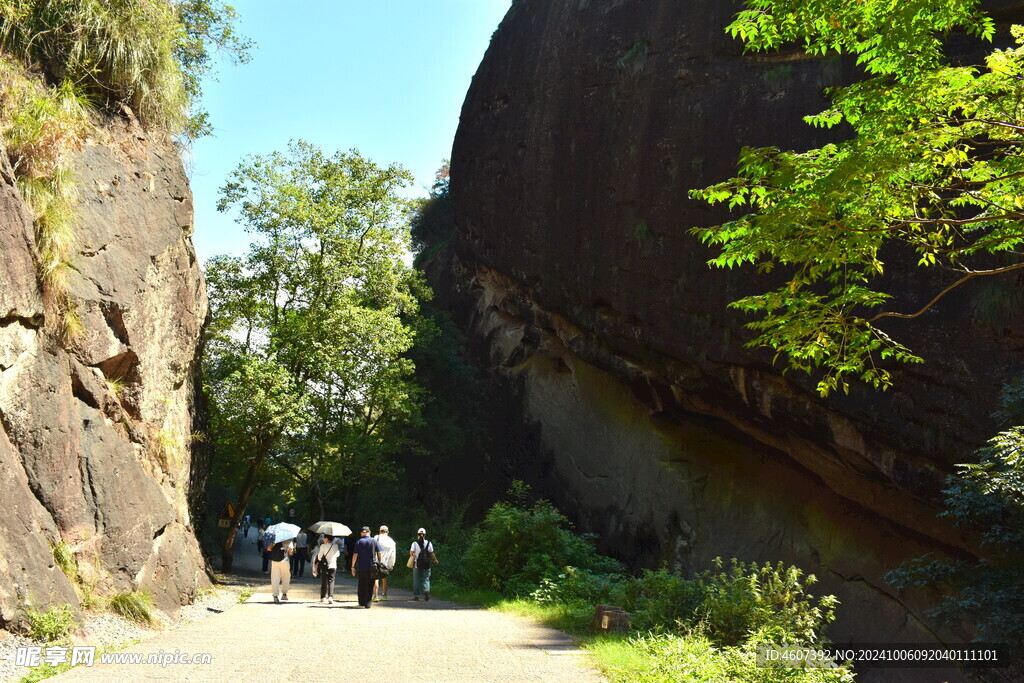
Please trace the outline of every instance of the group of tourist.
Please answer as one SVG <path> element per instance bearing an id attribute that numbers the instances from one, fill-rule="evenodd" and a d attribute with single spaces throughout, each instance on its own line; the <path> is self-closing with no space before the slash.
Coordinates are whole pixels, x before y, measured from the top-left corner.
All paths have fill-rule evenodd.
<path id="1" fill-rule="evenodd" d="M 256 541 L 263 556 L 263 573 L 269 572 L 274 603 L 287 601 L 291 575 L 303 576 L 306 562 L 310 563 L 313 576 L 321 579 L 320 603 L 333 604 L 334 582 L 340 559 L 342 568 L 347 566 L 357 581 L 358 605 L 368 609 L 372 602 L 388 599 L 388 578 L 373 579 L 372 570 L 375 559 L 389 574 L 394 568 L 397 556 L 397 546 L 386 525 L 381 525 L 378 534 L 372 537 L 370 527 L 362 527 L 359 538 L 348 552 L 344 538 L 322 534 L 311 544 L 312 538 L 301 532 L 294 538 L 275 543 L 266 532 L 271 520 L 267 518 L 260 526 Z M 432 567 L 438 562 L 432 543 L 426 538 L 426 531 L 422 527 L 417 530 L 417 538 L 411 545 L 407 565 L 413 569 L 413 601 L 430 600 L 430 575 Z"/>

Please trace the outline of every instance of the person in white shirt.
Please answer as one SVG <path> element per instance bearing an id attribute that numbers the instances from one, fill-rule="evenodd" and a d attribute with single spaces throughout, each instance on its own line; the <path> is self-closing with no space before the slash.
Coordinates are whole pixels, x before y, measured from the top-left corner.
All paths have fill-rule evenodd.
<path id="1" fill-rule="evenodd" d="M 397 553 L 397 549 L 395 541 L 390 537 L 387 525 L 381 525 L 379 529 L 379 534 L 373 538 L 378 542 L 381 549 L 383 563 L 389 570 L 393 570 L 395 564 Z M 373 601 L 388 600 L 388 580 L 386 577 L 374 582 L 373 591 Z"/>
<path id="2" fill-rule="evenodd" d="M 333 597 L 334 583 L 337 567 L 337 562 L 340 552 L 339 545 L 333 542 L 332 536 L 322 536 L 320 544 L 312 561 L 312 572 L 314 577 L 319 575 L 321 579 L 321 603 L 333 604 Z"/>
<path id="3" fill-rule="evenodd" d="M 432 543 L 425 538 L 425 528 L 419 528 L 417 534 L 417 540 L 413 542 L 410 551 L 410 556 L 413 560 L 413 601 L 419 601 L 421 592 L 425 600 L 430 600 L 430 575 L 432 566 L 438 563 Z"/>

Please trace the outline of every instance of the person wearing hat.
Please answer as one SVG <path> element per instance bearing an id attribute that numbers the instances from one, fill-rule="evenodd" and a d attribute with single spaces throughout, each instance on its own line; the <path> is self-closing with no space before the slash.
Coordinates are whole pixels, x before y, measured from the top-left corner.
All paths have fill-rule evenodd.
<path id="1" fill-rule="evenodd" d="M 430 574 L 432 566 L 438 564 L 432 543 L 426 539 L 424 527 L 417 530 L 417 540 L 413 542 L 410 551 L 410 556 L 413 560 L 413 600 L 418 601 L 422 592 L 425 601 L 430 599 Z"/>
<path id="2" fill-rule="evenodd" d="M 377 541 L 370 537 L 370 529 L 367 525 L 361 528 L 359 540 L 355 543 L 352 554 L 351 567 L 351 574 L 357 577 L 358 584 L 357 591 L 359 605 L 365 608 L 370 608 L 373 588 L 373 580 L 371 576 L 371 569 L 373 558 L 381 562 L 381 549 Z"/>
<path id="3" fill-rule="evenodd" d="M 395 541 L 390 537 L 387 525 L 381 525 L 379 529 L 379 534 L 374 537 L 381 549 L 382 561 L 389 571 L 393 570 L 396 560 L 397 550 Z M 387 600 L 388 582 L 387 576 L 373 583 L 373 601 Z"/>

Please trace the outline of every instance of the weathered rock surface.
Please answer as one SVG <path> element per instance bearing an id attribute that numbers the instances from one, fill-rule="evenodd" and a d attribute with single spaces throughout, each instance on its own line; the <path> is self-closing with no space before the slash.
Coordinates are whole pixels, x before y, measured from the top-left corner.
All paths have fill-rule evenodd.
<path id="1" fill-rule="evenodd" d="M 190 482 L 197 479 L 191 454 L 198 343 L 207 312 L 205 288 L 191 242 L 192 220 L 191 195 L 179 155 L 171 144 L 149 140 L 133 126 L 115 121 L 82 151 L 77 168 L 80 196 L 77 250 L 69 285 L 84 331 L 65 342 L 58 337 L 56 316 L 37 277 L 31 218 L 5 168 L 0 191 L 0 337 L 0 469 L 6 505 L 0 522 L 3 574 L 13 580 L 0 584 L 0 628 L 21 620 L 24 608 L 78 602 L 72 583 L 54 563 L 51 546 L 62 540 L 74 549 L 85 579 L 102 592 L 142 589 L 151 591 L 159 607 L 173 612 L 209 583 L 204 561 L 192 530 Z"/>
<path id="2" fill-rule="evenodd" d="M 807 378 L 781 374 L 765 354 L 743 348 L 749 335 L 727 303 L 761 286 L 751 271 L 709 271 L 710 254 L 687 230 L 724 218 L 687 198 L 687 190 L 730 177 L 742 145 L 806 148 L 823 140 L 800 119 L 823 108 L 822 89 L 850 77 L 845 63 L 790 54 L 746 56 L 722 31 L 736 9 L 734 2 L 658 0 L 517 0 L 497 31 L 466 99 L 452 157 L 452 197 L 457 225 L 453 248 L 435 273 L 444 301 L 459 313 L 483 361 L 500 376 L 521 410 L 521 427 L 509 433 L 504 455 L 510 473 L 527 474 L 588 530 L 600 532 L 605 548 L 640 565 L 701 569 L 715 556 L 794 562 L 814 574 L 843 601 L 834 637 L 868 641 L 921 641 L 939 636 L 925 617 L 929 596 L 898 594 L 881 577 L 903 559 L 928 551 L 962 552 L 974 545 L 936 517 L 942 478 L 996 429 L 990 417 L 1003 381 L 1024 373 L 1024 332 L 1018 309 L 1024 290 L 1019 278 L 958 292 L 921 319 L 890 330 L 929 360 L 928 365 L 900 372 L 894 389 L 882 394 L 860 389 L 822 401 Z M 893 275 L 901 309 L 916 310 L 937 290 L 917 275 Z"/>

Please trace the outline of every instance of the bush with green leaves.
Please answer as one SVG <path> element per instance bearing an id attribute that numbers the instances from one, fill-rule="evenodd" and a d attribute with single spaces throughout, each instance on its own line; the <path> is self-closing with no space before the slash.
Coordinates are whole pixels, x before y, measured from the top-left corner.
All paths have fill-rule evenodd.
<path id="1" fill-rule="evenodd" d="M 930 554 L 910 560 L 885 576 L 886 580 L 902 588 L 911 586 L 937 588 L 944 592 L 943 602 L 931 614 L 946 623 L 968 620 L 976 627 L 975 640 L 1007 643 L 1019 651 L 1024 651 L 1024 541 L 1024 426 L 1010 426 L 1024 424 L 1024 377 L 1006 383 L 1000 395 L 1000 408 L 992 415 L 1005 429 L 975 453 L 978 462 L 958 465 L 959 475 L 948 477 L 945 492 L 945 510 L 939 515 L 980 534 L 982 557 L 974 561 L 936 557 Z"/>
<path id="2" fill-rule="evenodd" d="M 675 630 L 679 624 L 692 622 L 697 608 L 701 601 L 697 583 L 670 572 L 663 568 L 656 571 L 644 570 L 640 577 L 632 577 L 620 583 L 616 590 L 610 597 L 610 602 L 622 607 L 631 613 L 632 626 L 637 630 L 659 632 L 666 630 Z"/>
<path id="3" fill-rule="evenodd" d="M 497 590 L 507 595 L 530 595 L 547 578 L 555 577 L 569 566 L 597 574 L 610 574 L 622 570 L 619 562 L 595 552 L 592 535 L 578 535 L 569 530 L 569 520 L 549 502 L 542 500 L 530 507 L 504 502 L 496 503 L 489 511 L 474 535 L 465 557 L 470 579 L 478 586 Z"/>
<path id="4" fill-rule="evenodd" d="M 740 681 L 747 683 L 776 683 L 783 681 L 794 683 L 853 683 L 854 673 L 848 667 L 792 668 L 757 661 L 757 643 L 766 641 L 757 636 L 738 646 L 721 646 L 698 630 L 687 634 L 648 634 L 629 640 L 630 648 L 639 651 L 632 656 L 634 666 L 611 669 L 608 673 L 611 680 L 644 683 L 729 683 Z"/>
<path id="5" fill-rule="evenodd" d="M 700 600 L 696 610 L 697 618 L 707 625 L 708 636 L 718 643 L 733 645 L 743 642 L 753 633 L 770 634 L 771 642 L 790 643 L 815 643 L 823 641 L 825 627 L 835 619 L 835 611 L 838 601 L 834 596 L 826 595 L 816 599 L 806 591 L 817 580 L 811 573 L 805 576 L 799 568 L 781 563 L 747 564 L 732 558 L 729 568 L 723 571 L 722 560 L 715 558 L 715 570 L 700 573 L 695 579 Z"/>
<path id="6" fill-rule="evenodd" d="M 57 642 L 65 638 L 73 631 L 77 624 L 77 619 L 70 606 L 65 604 L 51 607 L 43 611 L 29 610 L 27 613 L 29 625 L 29 634 L 33 639 L 44 642 Z"/>
<path id="7" fill-rule="evenodd" d="M 983 557 L 974 561 L 938 558 L 930 554 L 909 561 L 885 576 L 887 580 L 901 588 L 912 586 L 940 588 L 946 595 L 932 615 L 948 623 L 966 619 L 976 626 L 976 640 L 1009 643 L 1019 650 L 1024 648 L 1024 564 L 1020 561 L 1024 550 L 1024 427 L 1012 427 L 993 438 L 986 447 L 980 450 L 978 463 L 960 465 L 960 475 L 948 479 L 949 487 L 944 492 L 946 510 L 940 515 L 952 519 L 956 525 L 981 531 Z"/>
<path id="8" fill-rule="evenodd" d="M 781 563 L 747 564 L 732 558 L 727 569 L 719 558 L 715 558 L 714 569 L 699 573 L 689 580 L 663 569 L 656 571 L 645 570 L 642 576 L 621 581 L 610 595 L 610 601 L 630 611 L 634 629 L 655 632 L 677 632 L 700 625 L 702 633 L 719 645 L 736 645 L 744 642 L 754 633 L 771 634 L 772 643 L 814 643 L 823 641 L 825 628 L 835 619 L 836 597 L 828 595 L 816 599 L 806 591 L 816 580 L 813 575 L 804 576 L 799 568 Z"/>
<path id="9" fill-rule="evenodd" d="M 617 573 L 597 573 L 584 569 L 568 566 L 556 576 L 543 578 L 537 588 L 530 593 L 530 598 L 540 604 L 552 605 L 560 603 L 574 605 L 593 605 L 610 601 L 610 597 L 615 593 L 621 583 L 627 579 L 624 575 Z"/>

